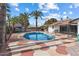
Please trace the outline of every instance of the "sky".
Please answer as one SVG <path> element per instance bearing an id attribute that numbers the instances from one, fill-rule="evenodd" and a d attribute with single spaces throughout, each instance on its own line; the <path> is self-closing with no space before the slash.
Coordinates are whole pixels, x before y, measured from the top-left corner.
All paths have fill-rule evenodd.
<path id="1" fill-rule="evenodd" d="M 43 14 L 42 19 L 39 18 L 38 22 L 38 26 L 40 26 L 44 24 L 45 22 L 46 21 L 51 18 L 56 18 L 58 20 L 62 19 L 60 18 L 66 19 L 68 17 L 72 19 L 79 18 L 79 3 L 9 3 L 11 13 L 10 11 L 10 13 L 12 17 L 17 16 L 21 13 L 26 12 L 30 13 L 35 10 L 40 10 Z M 35 26 L 36 22 L 35 24 L 35 20 L 32 16 L 30 19 L 29 17 L 29 22 L 31 26 Z"/>

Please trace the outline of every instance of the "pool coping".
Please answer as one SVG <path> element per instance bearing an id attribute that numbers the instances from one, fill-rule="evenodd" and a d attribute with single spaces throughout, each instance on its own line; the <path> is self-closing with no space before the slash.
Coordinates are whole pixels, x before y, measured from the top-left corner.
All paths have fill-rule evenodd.
<path id="1" fill-rule="evenodd" d="M 21 37 L 23 40 L 28 41 L 32 41 L 39 42 L 50 41 L 54 39 L 48 40 L 41 40 L 43 41 L 39 40 L 30 40 L 23 37 L 26 33 L 36 32 L 36 31 L 32 31 L 30 32 L 25 32 Z M 37 31 L 42 33 L 43 33 L 47 35 L 54 36 L 54 35 L 44 32 L 40 31 Z M 55 37 L 54 40 L 56 40 Z"/>

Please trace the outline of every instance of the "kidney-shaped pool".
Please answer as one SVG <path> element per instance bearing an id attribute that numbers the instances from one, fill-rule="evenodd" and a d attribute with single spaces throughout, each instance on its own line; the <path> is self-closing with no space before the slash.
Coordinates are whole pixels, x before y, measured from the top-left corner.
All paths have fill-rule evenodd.
<path id="1" fill-rule="evenodd" d="M 24 36 L 23 37 L 29 40 L 51 40 L 55 39 L 55 37 L 51 35 L 40 32 L 32 32 L 24 34 Z"/>

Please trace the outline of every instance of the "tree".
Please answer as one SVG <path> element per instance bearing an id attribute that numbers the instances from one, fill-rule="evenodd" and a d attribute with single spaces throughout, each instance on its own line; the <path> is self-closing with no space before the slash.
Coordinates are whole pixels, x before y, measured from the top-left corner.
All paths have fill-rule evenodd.
<path id="1" fill-rule="evenodd" d="M 12 12 L 10 10 L 10 8 L 8 4 L 6 4 L 6 9 L 7 13 L 6 13 L 8 20 L 7 18 L 8 22 L 8 26 L 10 27 L 10 21 L 11 15 L 8 13 Z"/>
<path id="2" fill-rule="evenodd" d="M 16 30 L 14 28 L 15 24 L 19 23 L 18 22 L 18 20 L 17 16 L 15 17 L 13 17 L 10 21 L 13 31 Z"/>
<path id="3" fill-rule="evenodd" d="M 9 30 L 10 30 L 9 26 L 10 28 L 10 21 L 11 17 L 10 14 L 7 14 L 7 18 L 6 22 L 7 22 L 6 26 L 8 26 Z"/>
<path id="4" fill-rule="evenodd" d="M 24 31 L 26 31 L 27 28 L 29 24 L 28 18 L 29 20 L 29 13 L 21 13 L 19 17 L 19 23 L 24 27 Z"/>
<path id="5" fill-rule="evenodd" d="M 58 19 L 53 18 L 49 19 L 49 20 L 45 22 L 45 25 L 49 25 L 54 23 L 58 21 L 56 20 Z"/>
<path id="6" fill-rule="evenodd" d="M 37 30 L 38 25 L 38 21 L 37 21 L 40 16 L 40 19 L 42 15 L 43 15 L 41 11 L 36 10 L 32 12 L 31 15 L 32 16 L 36 19 L 36 32 L 38 29 Z"/>
<path id="7" fill-rule="evenodd" d="M 15 17 L 10 18 L 10 20 L 8 20 L 10 23 L 10 28 L 9 26 L 10 32 L 10 33 L 7 39 L 7 42 L 9 40 L 12 34 L 15 30 L 15 26 L 14 28 L 15 24 L 19 23 L 18 22 L 18 17 L 17 16 Z M 6 28 L 6 30 L 7 30 L 7 29 Z"/>
<path id="8" fill-rule="evenodd" d="M 10 9 L 9 5 L 7 4 L 6 3 L 6 8 L 7 12 L 11 12 Z"/>
<path id="9" fill-rule="evenodd" d="M 43 27 L 41 28 L 46 29 L 49 28 L 47 27 L 54 23 L 58 21 L 56 20 L 58 19 L 52 18 L 48 20 L 44 23 L 45 24 L 41 26 Z"/>
<path id="10" fill-rule="evenodd" d="M 10 11 L 11 13 L 10 8 L 8 4 L 6 4 L 6 12 L 7 10 L 6 17 L 7 17 L 6 24 L 6 43 L 8 41 L 11 35 L 12 31 L 10 25 L 11 16 L 10 13 Z M 9 36 L 7 39 L 7 32 Z"/>
<path id="11" fill-rule="evenodd" d="M 6 43 L 5 45 L 5 23 L 6 11 L 6 5 L 4 3 L 0 3 L 0 51 L 3 52 L 6 50 L 5 47 Z"/>

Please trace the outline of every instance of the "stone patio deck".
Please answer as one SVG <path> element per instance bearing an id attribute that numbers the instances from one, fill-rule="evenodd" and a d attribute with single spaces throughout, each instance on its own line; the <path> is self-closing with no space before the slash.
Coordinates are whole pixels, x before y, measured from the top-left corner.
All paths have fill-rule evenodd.
<path id="1" fill-rule="evenodd" d="M 76 38 L 73 38 L 67 39 L 67 35 L 60 35 L 62 36 L 58 35 L 56 38 L 58 39 L 47 41 L 45 41 L 41 42 L 43 41 L 38 41 L 26 40 L 21 36 L 25 34 L 23 33 L 19 34 L 13 34 L 10 39 L 14 39 L 15 41 L 16 42 L 10 41 L 8 44 L 9 48 L 11 49 L 10 53 L 12 53 L 12 56 L 78 56 L 79 54 L 79 44 L 78 46 L 79 42 L 76 41 Z"/>

